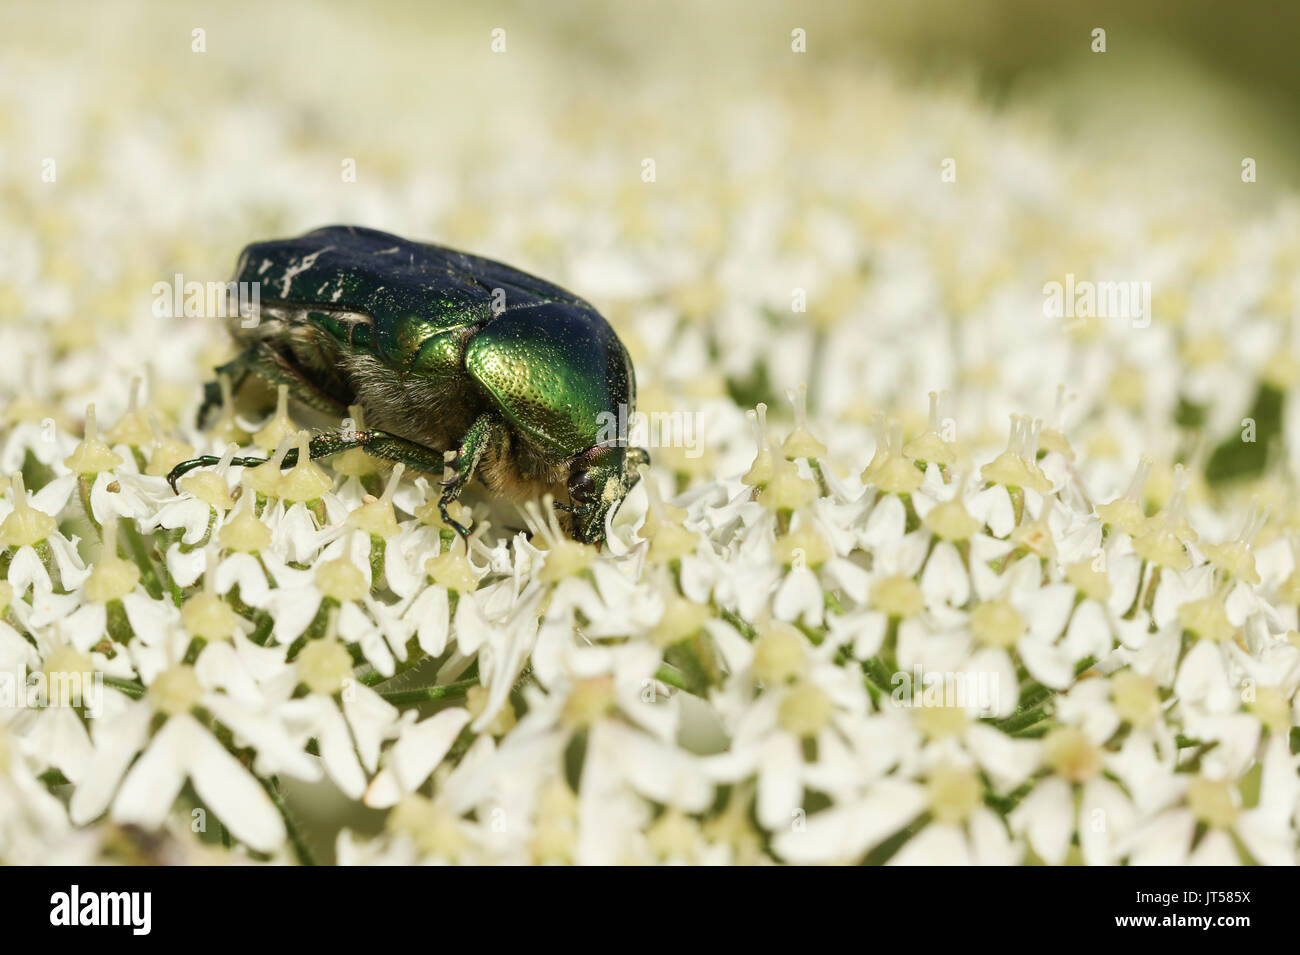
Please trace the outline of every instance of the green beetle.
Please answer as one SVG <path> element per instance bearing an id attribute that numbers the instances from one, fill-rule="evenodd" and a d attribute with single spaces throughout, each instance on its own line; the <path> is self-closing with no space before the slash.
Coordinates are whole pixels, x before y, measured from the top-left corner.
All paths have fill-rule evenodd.
<path id="1" fill-rule="evenodd" d="M 468 531 L 446 512 L 474 476 L 495 493 L 517 501 L 550 493 L 569 516 L 572 536 L 585 543 L 604 540 L 607 517 L 639 479 L 639 466 L 650 461 L 645 449 L 630 448 L 611 422 L 627 421 L 635 407 L 635 374 L 629 355 L 608 322 L 586 301 L 548 282 L 495 261 L 361 227 L 331 226 L 291 239 L 255 243 L 243 250 L 234 281 L 259 284 L 260 306 L 256 323 L 235 317 L 228 323 L 242 353 L 219 369 L 236 389 L 251 374 L 288 387 L 297 401 L 343 419 L 350 404 L 364 409 L 366 429 L 317 434 L 309 444 L 312 459 L 356 448 L 424 472 L 443 473 L 445 451 L 455 451 L 439 502 L 443 520 L 466 536 Z M 167 477 L 173 486 L 186 471 L 218 461 L 206 455 L 178 465 Z M 209 382 L 198 421 L 222 400 L 220 386 Z M 290 451 L 283 466 L 296 464 L 297 451 Z M 257 464 L 263 459 L 241 458 L 235 464 Z"/>

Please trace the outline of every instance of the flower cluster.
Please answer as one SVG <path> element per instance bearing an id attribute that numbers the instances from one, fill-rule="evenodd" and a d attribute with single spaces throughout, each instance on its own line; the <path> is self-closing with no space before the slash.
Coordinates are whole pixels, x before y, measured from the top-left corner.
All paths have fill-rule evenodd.
<path id="1" fill-rule="evenodd" d="M 179 497 L 148 467 L 165 443 L 132 423 L 148 410 L 137 406 L 101 436 L 91 405 L 83 434 L 34 495 L 17 471 L 0 506 L 4 670 L 43 674 L 50 690 L 36 706 L 5 710 L 3 851 L 16 861 L 64 851 L 71 831 L 103 820 L 153 829 L 212 816 L 223 838 L 257 859 L 307 851 L 284 804 L 284 782 L 328 779 L 346 796 L 388 814 L 383 836 L 339 835 L 341 861 L 616 862 L 894 861 L 1295 861 L 1298 764 L 1290 746 L 1300 655 L 1294 616 L 1296 564 L 1286 536 L 1260 542 L 1268 520 L 1252 513 L 1234 537 L 1207 543 L 1188 521 L 1188 473 L 1180 467 L 1164 505 L 1152 504 L 1149 459 L 1115 500 L 1093 507 L 1072 470 L 1064 434 L 1045 440 L 1041 422 L 1014 415 L 1006 448 L 977 467 L 968 449 L 931 429 L 903 442 L 897 423 L 879 421 L 876 450 L 861 476 L 836 473 L 793 394 L 799 417 L 781 442 L 769 434 L 764 405 L 750 415 L 759 441 L 749 469 L 731 479 L 701 481 L 667 501 L 653 473 L 615 515 L 603 550 L 565 538 L 553 516 L 529 505 L 521 531 L 496 530 L 482 505 L 468 546 L 442 525 L 426 479 L 407 480 L 399 466 L 384 481 L 361 459 L 331 474 L 310 461 L 282 470 L 278 457 L 307 433 L 288 430 L 269 463 L 244 469 L 223 463 L 183 479 Z M 286 426 L 283 409 L 248 439 L 266 447 Z"/>

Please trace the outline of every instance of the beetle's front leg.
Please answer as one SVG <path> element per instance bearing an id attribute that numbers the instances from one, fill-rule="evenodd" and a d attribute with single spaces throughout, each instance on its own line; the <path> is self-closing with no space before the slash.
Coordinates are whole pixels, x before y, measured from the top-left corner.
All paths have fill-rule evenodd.
<path id="1" fill-rule="evenodd" d="M 491 440 L 495 437 L 499 422 L 493 414 L 484 412 L 477 417 L 464 436 L 450 464 L 454 471 L 453 479 L 441 482 L 444 489 L 439 501 L 439 510 L 444 523 L 458 531 L 464 537 L 468 536 L 469 530 L 448 515 L 448 506 L 457 500 L 464 488 L 472 478 L 475 470 Z"/>

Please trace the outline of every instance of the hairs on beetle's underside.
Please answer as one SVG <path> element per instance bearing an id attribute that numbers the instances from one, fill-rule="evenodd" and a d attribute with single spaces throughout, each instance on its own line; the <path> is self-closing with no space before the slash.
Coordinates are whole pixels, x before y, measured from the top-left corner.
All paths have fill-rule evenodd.
<path id="1" fill-rule="evenodd" d="M 381 428 L 437 451 L 453 450 L 479 410 L 465 405 L 463 397 L 448 395 L 446 386 L 419 376 L 402 376 L 373 355 L 352 352 L 343 354 L 340 359 L 356 394 L 356 401 L 364 409 L 367 426 Z"/>
<path id="2" fill-rule="evenodd" d="M 557 498 L 566 495 L 567 466 L 549 464 L 525 444 L 513 442 L 508 433 L 504 433 L 501 442 L 486 449 L 477 469 L 477 474 L 484 485 L 504 497 L 518 501 L 541 497 L 548 492 Z"/>

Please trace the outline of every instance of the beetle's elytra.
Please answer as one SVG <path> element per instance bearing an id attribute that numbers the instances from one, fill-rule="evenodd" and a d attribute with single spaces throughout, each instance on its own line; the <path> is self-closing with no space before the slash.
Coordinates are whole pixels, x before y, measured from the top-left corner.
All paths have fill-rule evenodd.
<path id="1" fill-rule="evenodd" d="M 445 450 L 456 451 L 440 502 L 443 519 L 465 535 L 466 529 L 447 516 L 447 507 L 475 476 L 493 492 L 518 500 L 550 493 L 570 516 L 572 536 L 583 542 L 603 540 L 607 516 L 636 482 L 649 454 L 608 437 L 608 424 L 625 404 L 629 416 L 635 405 L 635 374 L 629 355 L 608 322 L 586 301 L 548 282 L 492 260 L 359 227 L 331 226 L 295 238 L 249 244 L 240 257 L 234 281 L 260 283 L 260 320 L 252 327 L 234 317 L 229 327 L 242 352 L 219 369 L 237 390 L 250 374 L 287 387 L 304 404 L 343 419 L 350 405 L 362 406 L 366 430 L 318 434 L 310 443 L 312 459 L 356 447 L 424 472 L 442 474 Z M 216 382 L 207 384 L 199 424 L 221 399 Z M 169 477 L 173 485 L 185 471 L 217 461 L 207 456 L 180 464 Z M 284 466 L 297 461 L 291 451 Z"/>

